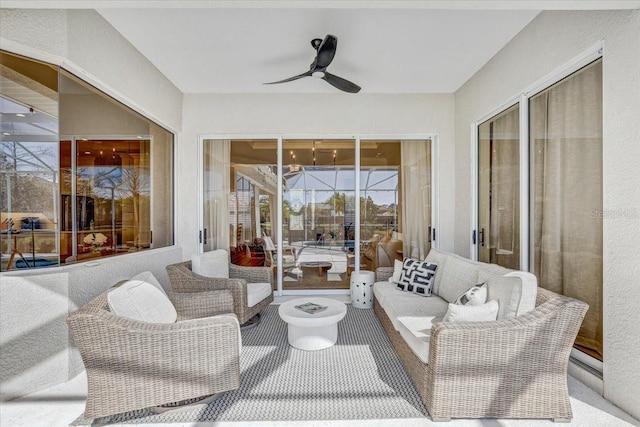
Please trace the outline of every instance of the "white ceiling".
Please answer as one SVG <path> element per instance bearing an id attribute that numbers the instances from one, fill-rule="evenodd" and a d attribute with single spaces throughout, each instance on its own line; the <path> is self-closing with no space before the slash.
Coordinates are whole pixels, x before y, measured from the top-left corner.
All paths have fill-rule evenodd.
<path id="1" fill-rule="evenodd" d="M 298 93 L 321 92 L 334 93 L 339 91 L 321 80 L 310 77 L 279 85 L 266 85 L 262 83 L 281 80 L 307 71 L 316 54 L 310 43 L 313 38 L 324 38 L 327 33 L 338 37 L 337 53 L 328 71 L 362 86 L 362 93 L 450 93 L 455 91 L 537 15 L 538 11 L 518 10 L 338 9 L 194 9 L 100 9 L 100 13 L 184 93 Z"/>
<path id="2" fill-rule="evenodd" d="M 544 9 L 632 9 L 640 7 L 640 0 L 482 0 L 241 0 L 107 0 L 92 1 L 70 0 L 3 0 L 2 7 L 53 8 L 94 8 L 144 55 L 184 93 L 338 93 L 338 90 L 321 80 L 310 77 L 278 85 L 266 85 L 262 83 L 284 79 L 307 71 L 315 56 L 310 40 L 332 34 L 338 37 L 337 53 L 327 71 L 360 85 L 363 93 L 453 93 Z"/>

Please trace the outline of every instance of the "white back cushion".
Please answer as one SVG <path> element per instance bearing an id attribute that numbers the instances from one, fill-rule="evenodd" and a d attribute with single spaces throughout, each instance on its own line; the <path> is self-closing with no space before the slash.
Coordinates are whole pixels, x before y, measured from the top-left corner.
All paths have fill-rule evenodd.
<path id="1" fill-rule="evenodd" d="M 133 279 L 127 281 L 107 294 L 107 298 L 110 311 L 117 315 L 141 321 L 152 323 L 175 323 L 177 318 L 177 313 L 173 305 L 163 290 L 155 285 L 147 281 L 138 279 Z"/>
<path id="2" fill-rule="evenodd" d="M 388 281 L 395 284 L 398 284 L 401 276 L 402 272 L 403 261 L 402 261 L 395 259 L 394 262 L 394 269 L 393 273 L 391 277 L 389 277 Z"/>
<path id="3" fill-rule="evenodd" d="M 145 271 L 143 272 L 138 274 L 130 279 L 129 280 L 133 281 L 137 280 L 140 281 L 144 281 L 153 285 L 165 293 L 165 292 L 162 286 L 155 277 L 151 271 Z"/>
<path id="4" fill-rule="evenodd" d="M 438 295 L 450 303 L 455 302 L 457 298 L 471 287 L 483 282 L 477 280 L 477 276 L 479 267 L 478 263 L 469 260 L 455 255 L 451 254 L 447 256 L 438 290 Z"/>
<path id="5" fill-rule="evenodd" d="M 197 274 L 203 276 L 217 278 L 229 278 L 229 259 L 227 251 L 221 249 L 194 255 L 191 257 L 192 265 L 192 271 Z"/>
<path id="6" fill-rule="evenodd" d="M 265 243 L 265 249 L 269 251 L 275 251 L 276 249 L 273 240 L 268 236 L 263 236 L 263 239 Z"/>
<path id="7" fill-rule="evenodd" d="M 436 271 L 435 278 L 432 291 L 435 295 L 440 295 L 439 290 L 445 268 L 445 264 L 447 259 L 448 254 L 445 253 L 432 248 L 429 253 L 425 259 L 427 261 L 431 264 L 435 264 L 438 265 L 438 269 Z"/>
<path id="8" fill-rule="evenodd" d="M 522 272 L 512 272 L 505 275 L 497 275 L 481 269 L 478 273 L 478 280 L 487 283 L 488 294 L 487 299 L 491 300 L 493 299 L 498 300 L 500 308 L 499 310 L 498 319 L 513 317 L 521 315 L 535 308 L 535 302 L 537 290 L 536 281 L 528 280 L 530 273 Z"/>

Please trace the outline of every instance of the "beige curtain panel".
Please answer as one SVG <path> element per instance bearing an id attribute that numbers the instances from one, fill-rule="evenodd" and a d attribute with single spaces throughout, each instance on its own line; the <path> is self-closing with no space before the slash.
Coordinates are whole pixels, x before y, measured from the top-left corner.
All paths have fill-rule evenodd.
<path id="1" fill-rule="evenodd" d="M 532 98 L 530 104 L 531 128 L 534 168 L 533 188 L 534 220 L 533 240 L 534 270 L 541 287 L 587 302 L 589 309 L 575 343 L 602 354 L 602 284 L 603 278 L 602 251 L 603 220 L 597 213 L 603 210 L 602 163 L 602 66 L 599 60 Z"/>

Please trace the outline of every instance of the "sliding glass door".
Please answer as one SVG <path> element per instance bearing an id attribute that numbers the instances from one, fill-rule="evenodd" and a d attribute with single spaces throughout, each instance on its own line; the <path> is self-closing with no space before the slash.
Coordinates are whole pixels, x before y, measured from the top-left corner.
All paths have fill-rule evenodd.
<path id="1" fill-rule="evenodd" d="M 602 317 L 603 245 L 602 126 L 602 61 L 598 60 L 532 97 L 529 102 L 530 116 L 531 186 L 531 267 L 542 287 L 589 303 L 589 309 L 576 340 L 577 347 L 602 361 Z"/>
<path id="2" fill-rule="evenodd" d="M 226 249 L 231 263 L 248 267 L 269 267 L 273 270 L 274 288 L 289 291 L 348 290 L 350 285 L 350 275 L 354 271 L 394 265 L 394 261 L 407 256 L 423 259 L 430 249 L 435 231 L 432 222 L 431 140 L 360 140 L 360 152 L 356 151 L 357 139 L 282 139 L 280 165 L 277 139 L 204 139 L 202 143 L 202 191 L 200 243 L 202 251 Z"/>
<path id="3" fill-rule="evenodd" d="M 515 105 L 481 124 L 478 128 L 478 226 L 476 242 L 480 261 L 498 264 L 508 268 L 520 269 L 520 209 L 519 148 L 519 106 Z"/>
<path id="4" fill-rule="evenodd" d="M 289 139 L 283 141 L 283 168 L 283 243 L 294 251 L 296 255 L 297 265 L 283 272 L 283 289 L 349 289 L 349 274 L 354 262 L 355 226 L 355 140 L 350 139 L 340 140 L 296 140 Z"/>
<path id="5" fill-rule="evenodd" d="M 529 97 L 527 103 L 515 105 L 478 125 L 478 204 L 477 229 L 473 231 L 479 260 L 515 269 L 526 268 L 520 264 L 520 259 L 528 260 L 528 267 L 537 277 L 539 286 L 586 302 L 590 306 L 575 342 L 576 348 L 593 357 L 584 359 L 593 367 L 602 366 L 595 359 L 602 360 L 603 338 L 602 299 L 603 265 L 603 184 L 602 173 L 603 151 L 602 126 L 602 60 L 598 59 Z M 519 119 L 521 107 L 527 111 L 529 152 L 522 152 Z M 523 187 L 519 179 L 528 173 L 528 180 Z M 524 213 L 520 208 L 528 203 L 529 209 Z M 528 162 L 521 161 L 521 156 L 528 157 Z M 522 237 L 520 230 L 529 231 Z M 521 171 L 520 167 L 528 167 L 528 171 Z M 529 190 L 524 195 L 521 188 Z M 521 229 L 520 221 L 526 221 Z"/>

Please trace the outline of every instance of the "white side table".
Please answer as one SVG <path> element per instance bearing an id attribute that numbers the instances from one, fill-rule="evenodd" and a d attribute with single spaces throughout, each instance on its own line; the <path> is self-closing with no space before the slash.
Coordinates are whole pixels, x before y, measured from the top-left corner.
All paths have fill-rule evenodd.
<path id="1" fill-rule="evenodd" d="M 279 315 L 288 325 L 288 340 L 290 345 L 298 349 L 310 351 L 320 350 L 332 346 L 337 342 L 338 334 L 338 322 L 344 318 L 348 309 L 345 304 L 339 301 L 328 298 L 312 297 L 310 298 L 302 298 L 291 300 L 280 305 L 279 310 Z M 314 303 L 320 305 L 327 306 L 327 310 L 311 314 L 307 313 L 295 308 L 296 305 L 307 303 L 308 302 Z"/>
<path id="2" fill-rule="evenodd" d="M 358 273 L 354 271 L 351 275 L 350 284 L 352 303 L 353 307 L 358 308 L 365 309 L 373 307 L 373 286 L 375 279 L 375 273 L 371 271 L 361 271 Z"/>

